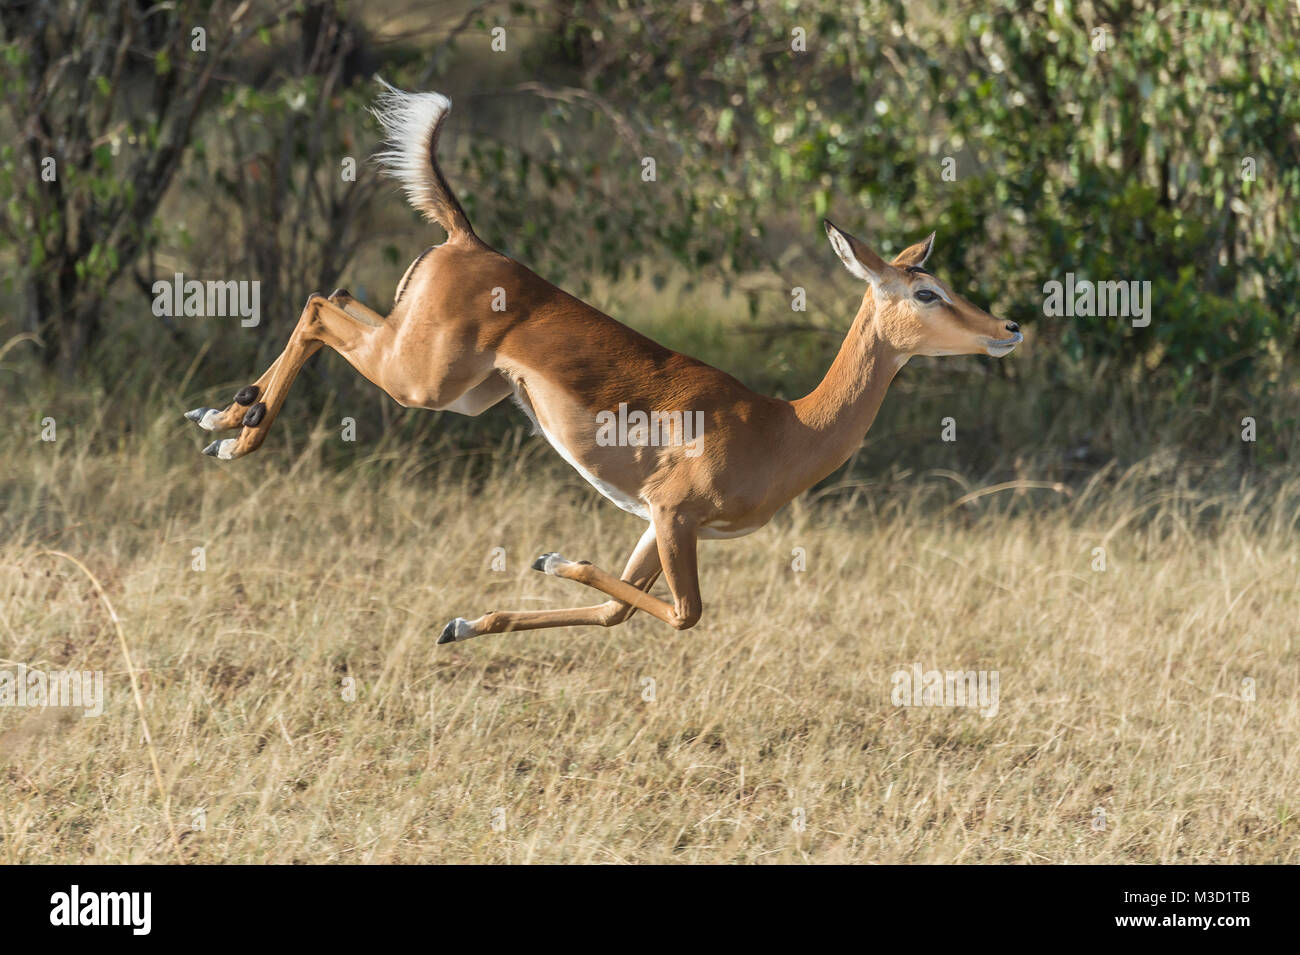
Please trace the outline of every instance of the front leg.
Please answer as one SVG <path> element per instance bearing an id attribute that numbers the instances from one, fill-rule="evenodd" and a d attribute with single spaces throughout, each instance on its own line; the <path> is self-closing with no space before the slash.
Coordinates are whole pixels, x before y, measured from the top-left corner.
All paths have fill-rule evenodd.
<path id="1" fill-rule="evenodd" d="M 698 573 L 698 542 L 699 522 L 676 510 L 665 508 L 652 508 L 652 519 L 655 529 L 660 557 L 668 586 L 675 600 L 671 614 L 664 619 L 678 631 L 693 628 L 702 617 L 703 608 Z"/>
<path id="2" fill-rule="evenodd" d="M 487 634 L 559 627 L 590 625 L 608 627 L 621 624 L 634 614 L 642 598 L 661 604 L 646 594 L 662 572 L 653 526 L 642 535 L 628 562 L 619 583 L 629 586 L 638 601 L 631 601 L 615 598 L 599 605 L 548 611 L 493 611 L 474 620 L 458 618 L 447 624 L 438 640 L 439 644 L 460 641 Z"/>
<path id="3" fill-rule="evenodd" d="M 690 629 L 699 621 L 702 611 L 697 564 L 698 524 L 676 510 L 654 508 L 652 512 L 652 526 L 642 538 L 642 546 L 652 541 L 656 544 L 660 563 L 673 598 L 670 604 L 634 587 L 586 561 L 570 561 L 555 553 L 541 555 L 533 564 L 533 568 L 548 574 L 579 582 L 646 611 L 678 630 Z"/>
<path id="4" fill-rule="evenodd" d="M 466 639 L 486 633 L 595 623 L 605 625 L 602 615 L 621 605 L 646 611 L 679 631 L 695 626 L 702 614 L 697 565 L 698 524 L 673 509 L 654 509 L 652 513 L 652 526 L 643 535 L 622 580 L 586 561 L 570 561 L 555 553 L 541 555 L 533 564 L 533 568 L 547 574 L 579 582 L 615 598 L 608 604 L 562 611 L 524 612 L 494 612 L 472 621 L 458 618 L 447 625 L 438 643 L 443 643 Z M 641 587 L 635 582 L 634 565 L 642 560 L 649 562 L 653 554 L 656 575 L 661 567 L 674 598 L 670 604 L 648 593 L 650 582 Z"/>

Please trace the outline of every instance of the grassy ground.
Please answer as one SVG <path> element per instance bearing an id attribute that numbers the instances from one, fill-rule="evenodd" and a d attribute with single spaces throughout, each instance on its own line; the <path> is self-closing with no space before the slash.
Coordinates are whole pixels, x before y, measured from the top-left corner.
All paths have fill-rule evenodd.
<path id="1" fill-rule="evenodd" d="M 0 859 L 6 862 L 224 862 L 1297 862 L 1300 719 L 1296 529 L 1300 484 L 1215 496 L 1182 488 L 1175 461 L 1152 459 L 1124 474 L 1111 470 L 1073 494 L 999 491 L 950 508 L 967 490 L 949 473 L 904 474 L 804 500 L 754 537 L 702 546 L 705 621 L 681 634 L 639 614 L 621 628 L 501 635 L 439 649 L 433 642 L 446 619 L 499 608 L 564 606 L 604 599 L 576 585 L 530 572 L 529 559 L 548 549 L 620 570 L 640 523 L 600 500 L 531 439 L 479 481 L 458 457 L 416 466 L 410 449 L 384 443 L 344 472 L 318 465 L 330 433 L 310 433 L 288 413 L 258 455 L 223 466 L 197 453 L 205 439 L 174 414 L 139 421 L 126 438 L 95 437 L 95 424 L 13 453 L 4 472 L 0 562 L 0 666 L 105 670 L 106 711 L 94 719 L 55 710 L 0 708 Z M 998 712 L 893 706 L 891 674 L 917 663 L 925 669 L 997 670 L 1001 682 Z M 115 627 L 86 575 L 50 548 L 78 557 L 104 585 L 133 658 L 166 796 L 161 798 Z M 505 571 L 491 569 L 494 547 L 505 548 Z M 1093 570 L 1096 547 L 1105 547 L 1106 571 Z M 806 551 L 806 571 L 793 570 L 795 548 Z"/>

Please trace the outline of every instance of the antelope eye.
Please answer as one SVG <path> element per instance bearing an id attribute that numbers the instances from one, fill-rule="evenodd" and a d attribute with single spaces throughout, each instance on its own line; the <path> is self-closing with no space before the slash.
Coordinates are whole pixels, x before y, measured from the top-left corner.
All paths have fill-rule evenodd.
<path id="1" fill-rule="evenodd" d="M 926 303 L 937 301 L 939 297 L 930 289 L 922 288 L 915 293 L 915 298 L 919 301 Z"/>

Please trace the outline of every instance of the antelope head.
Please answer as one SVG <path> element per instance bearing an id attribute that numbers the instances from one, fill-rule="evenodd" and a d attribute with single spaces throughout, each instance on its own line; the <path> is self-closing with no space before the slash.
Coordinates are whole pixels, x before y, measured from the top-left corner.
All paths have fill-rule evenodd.
<path id="1" fill-rule="evenodd" d="M 858 239 L 824 219 L 831 245 L 850 273 L 868 283 L 863 306 L 871 296 L 874 300 L 873 320 L 880 335 L 902 354 L 931 356 L 984 354 L 1002 358 L 1024 339 L 1017 324 L 998 319 L 966 300 L 923 267 L 934 242 L 934 234 L 904 250 L 889 264 Z"/>

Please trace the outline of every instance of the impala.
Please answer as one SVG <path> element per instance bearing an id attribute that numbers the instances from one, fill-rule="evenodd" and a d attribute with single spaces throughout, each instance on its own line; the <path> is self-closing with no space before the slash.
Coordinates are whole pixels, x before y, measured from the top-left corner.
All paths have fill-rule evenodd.
<path id="1" fill-rule="evenodd" d="M 792 402 L 760 395 L 720 370 L 658 344 L 552 285 L 479 239 L 439 169 L 435 148 L 451 103 L 437 93 L 407 93 L 386 85 L 375 110 L 389 140 L 377 160 L 402 185 L 412 206 L 447 231 L 447 241 L 418 255 L 399 282 L 391 312 L 381 316 L 342 291 L 310 296 L 283 352 L 256 382 L 240 390 L 226 409 L 197 408 L 185 416 L 208 431 L 241 428 L 238 436 L 212 442 L 203 452 L 224 461 L 241 457 L 260 447 L 301 367 L 324 344 L 338 352 L 360 373 L 402 405 L 475 416 L 511 396 L 554 449 L 603 496 L 648 524 L 620 576 L 552 552 L 536 558 L 533 569 L 591 587 L 611 599 L 596 605 L 548 611 L 493 611 L 472 620 L 458 617 L 444 627 L 439 644 L 493 633 L 581 625 L 614 626 L 641 609 L 680 631 L 696 625 L 703 613 L 697 567 L 697 541 L 745 536 L 764 526 L 783 505 L 841 466 L 861 443 L 894 376 L 912 355 L 1008 354 L 1023 339 L 1017 327 L 980 310 L 924 269 L 935 235 L 909 247 L 888 263 L 855 237 L 824 221 L 832 249 L 866 288 L 849 332 L 825 377 L 811 393 Z M 625 440 L 608 440 L 611 414 L 630 422 L 667 419 L 669 439 L 682 437 L 677 421 L 693 422 L 694 439 L 650 441 L 631 423 L 620 434 Z M 666 577 L 671 603 L 649 593 L 660 572 Z"/>

